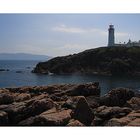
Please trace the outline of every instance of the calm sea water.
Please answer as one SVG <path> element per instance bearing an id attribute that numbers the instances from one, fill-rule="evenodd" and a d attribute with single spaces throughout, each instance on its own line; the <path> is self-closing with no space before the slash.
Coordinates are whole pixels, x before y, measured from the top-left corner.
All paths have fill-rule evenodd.
<path id="1" fill-rule="evenodd" d="M 0 87 L 6 87 L 25 86 L 46 85 L 56 84 L 69 83 L 78 83 L 95 82 L 95 81 L 100 83 L 101 89 L 101 94 L 103 94 L 107 93 L 110 89 L 118 87 L 122 87 L 131 88 L 136 90 L 140 90 L 140 77 L 119 77 L 107 76 L 89 75 L 44 75 L 31 73 L 31 71 L 35 66 L 38 62 L 39 61 L 11 61 L 3 60 L 1 61 L 0 62 L 0 69 L 5 68 L 3 69 L 8 69 L 11 71 L 0 72 Z M 17 71 L 22 71 L 21 73 L 17 73 Z"/>

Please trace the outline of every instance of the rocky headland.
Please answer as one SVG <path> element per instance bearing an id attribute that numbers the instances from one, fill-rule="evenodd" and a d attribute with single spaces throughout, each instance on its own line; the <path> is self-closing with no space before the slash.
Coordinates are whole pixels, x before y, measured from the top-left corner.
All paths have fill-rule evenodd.
<path id="1" fill-rule="evenodd" d="M 113 89 L 103 96 L 100 96 L 100 88 L 99 83 L 95 83 L 75 84 L 65 84 L 45 86 L 22 87 L 12 88 L 0 88 L 0 126 L 140 126 L 140 95 L 132 90 L 124 88 L 119 88 Z"/>
<path id="2" fill-rule="evenodd" d="M 80 53 L 61 57 L 57 57 L 45 62 L 42 62 L 38 63 L 32 72 L 36 73 L 47 74 L 94 74 L 113 75 L 140 75 L 140 47 L 99 47 L 101 48 L 92 49 L 84 51 Z"/>

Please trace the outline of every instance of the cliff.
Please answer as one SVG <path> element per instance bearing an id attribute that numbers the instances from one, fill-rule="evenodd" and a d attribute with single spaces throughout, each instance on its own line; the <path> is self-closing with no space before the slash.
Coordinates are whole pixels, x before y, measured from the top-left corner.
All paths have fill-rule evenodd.
<path id="1" fill-rule="evenodd" d="M 45 62 L 38 63 L 33 71 L 35 73 L 49 74 L 47 73 L 61 74 L 82 73 L 87 74 L 85 73 L 92 74 L 98 74 L 117 75 L 139 75 L 140 73 L 140 47 L 128 47 L 130 48 L 122 47 L 116 47 L 112 48 L 106 47 L 99 47 L 101 48 L 92 49 L 84 51 L 80 53 L 61 57 L 57 57 Z"/>

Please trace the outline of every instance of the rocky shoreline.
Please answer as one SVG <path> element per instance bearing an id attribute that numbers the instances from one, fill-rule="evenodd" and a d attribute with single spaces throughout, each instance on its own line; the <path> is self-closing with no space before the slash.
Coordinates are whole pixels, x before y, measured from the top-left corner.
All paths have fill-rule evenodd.
<path id="1" fill-rule="evenodd" d="M 96 83 L 74 84 L 66 84 L 46 86 L 23 87 L 11 88 L 0 88 L 0 126 L 140 126 L 140 95 L 132 90 L 124 88 L 119 88 L 113 89 L 103 96 L 100 96 L 100 88 L 99 83 L 95 82 Z"/>

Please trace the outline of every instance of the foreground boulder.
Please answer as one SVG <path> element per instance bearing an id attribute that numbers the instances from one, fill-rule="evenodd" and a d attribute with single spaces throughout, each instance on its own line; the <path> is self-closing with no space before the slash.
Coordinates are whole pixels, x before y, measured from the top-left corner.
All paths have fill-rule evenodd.
<path id="1" fill-rule="evenodd" d="M 71 127 L 76 126 L 86 126 L 79 121 L 77 120 L 72 120 L 66 125 L 69 126 L 73 126 Z"/>
<path id="2" fill-rule="evenodd" d="M 8 93 L 0 93 L 0 105 L 3 104 L 10 104 L 14 102 L 14 96 L 12 94 Z"/>
<path id="3" fill-rule="evenodd" d="M 61 111 L 54 109 L 50 110 L 47 110 L 49 111 L 44 112 L 37 117 L 35 119 L 35 124 L 37 125 L 52 126 L 63 126 L 67 125 L 69 121 L 71 118 L 71 114 L 72 110 L 68 109 L 69 110 L 59 110 Z"/>
<path id="4" fill-rule="evenodd" d="M 96 126 L 105 125 L 105 124 L 109 119 L 114 118 L 120 118 L 127 115 L 128 114 L 133 110 L 131 109 L 126 107 L 120 108 L 122 107 L 114 107 L 100 106 L 102 107 L 98 107 L 95 112 L 95 117 L 92 124 Z"/>
<path id="5" fill-rule="evenodd" d="M 71 89 L 70 89 L 63 94 L 65 94 L 71 96 L 90 96 L 94 95 L 95 96 L 99 96 L 100 94 L 100 90 L 99 83 L 88 83 L 86 84 L 81 84 L 76 86 Z"/>
<path id="6" fill-rule="evenodd" d="M 140 118 L 137 118 L 135 119 L 129 123 L 128 124 L 127 126 L 140 126 Z"/>
<path id="7" fill-rule="evenodd" d="M 132 111 L 132 109 L 126 107 L 120 108 L 122 107 L 116 107 L 118 106 L 114 107 L 100 106 L 102 107 L 98 107 L 96 110 L 95 115 L 98 117 L 108 119 L 114 117 L 118 117 L 118 118 L 126 115 Z"/>
<path id="8" fill-rule="evenodd" d="M 135 110 L 139 110 L 140 108 L 140 98 L 136 97 L 131 98 L 128 102 L 127 100 L 127 106 L 128 106 Z"/>
<path id="9" fill-rule="evenodd" d="M 1 110 L 5 111 L 8 115 L 9 123 L 9 125 L 16 125 L 16 123 L 25 118 L 24 115 L 23 110 L 26 109 L 26 104 L 24 102 L 20 102 L 18 103 L 13 103 L 9 105 L 2 105 L 0 106 L 0 110 Z"/>
<path id="10" fill-rule="evenodd" d="M 135 96 L 134 90 L 133 92 L 131 89 L 123 88 L 117 88 L 112 90 L 108 93 L 108 94 L 100 98 L 100 105 L 113 106 L 124 106 L 127 101 L 128 100 L 129 100 L 133 97 Z"/>
<path id="11" fill-rule="evenodd" d="M 78 102 L 75 110 L 74 111 L 73 118 L 80 121 L 82 123 L 86 125 L 90 125 L 94 117 L 94 113 L 93 115 L 92 111 L 89 106 L 85 98 L 86 97 L 81 97 Z"/>
<path id="12" fill-rule="evenodd" d="M 35 117 L 30 117 L 26 119 L 21 121 L 16 125 L 20 126 L 35 126 L 36 125 L 35 121 Z M 41 125 L 41 124 L 40 123 L 40 125 Z"/>
<path id="13" fill-rule="evenodd" d="M 8 125 L 8 114 L 6 112 L 2 111 L 0 111 L 0 126 L 7 125 Z"/>
<path id="14" fill-rule="evenodd" d="M 90 107 L 90 108 L 94 109 L 100 106 L 100 97 L 91 96 L 87 96 L 89 97 L 86 97 L 86 99 Z"/>
<path id="15" fill-rule="evenodd" d="M 33 116 L 34 116 L 39 114 L 46 110 L 48 110 L 54 107 L 55 105 L 55 103 L 50 99 L 42 99 L 40 100 L 36 100 L 29 106 L 24 109 L 23 112 L 25 116 L 30 116 L 28 117 Z"/>
<path id="16" fill-rule="evenodd" d="M 73 97 L 69 97 L 64 103 L 63 105 L 62 103 L 62 107 L 65 108 L 72 109 L 72 110 L 76 109 L 77 104 L 80 98 L 83 98 L 83 96 L 71 96 Z"/>
<path id="17" fill-rule="evenodd" d="M 106 124 L 106 126 L 140 126 L 140 110 L 136 110 L 138 111 L 133 111 L 128 114 L 127 116 L 120 118 L 113 118 L 109 120 Z"/>
<path id="18" fill-rule="evenodd" d="M 15 97 L 15 101 L 18 102 L 19 102 L 31 99 L 31 95 L 26 93 L 20 93 L 22 94 L 17 94 Z"/>
<path id="19" fill-rule="evenodd" d="M 19 122 L 29 117 L 37 115 L 43 112 L 44 111 L 45 111 L 54 107 L 55 105 L 55 104 L 52 100 L 48 99 L 45 99 L 44 97 L 44 99 L 32 101 L 32 100 L 29 102 L 15 102 L 12 104 L 5 106 L 0 106 L 0 110 L 2 110 L 8 113 L 9 123 L 11 125 L 15 125 Z"/>
<path id="20" fill-rule="evenodd" d="M 0 94 L 3 93 L 9 93 L 9 90 L 4 88 L 0 88 Z"/>
<path id="21" fill-rule="evenodd" d="M 131 119 L 127 117 L 123 117 L 123 118 L 118 119 L 120 118 L 113 118 L 108 121 L 105 126 L 126 126 L 130 121 L 131 123 Z"/>

